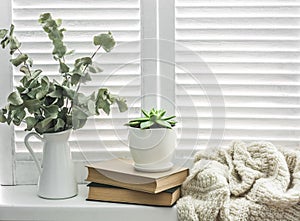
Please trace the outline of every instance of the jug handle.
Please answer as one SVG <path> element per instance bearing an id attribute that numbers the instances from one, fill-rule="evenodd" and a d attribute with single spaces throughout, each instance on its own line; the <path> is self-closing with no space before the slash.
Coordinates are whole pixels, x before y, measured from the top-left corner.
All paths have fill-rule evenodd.
<path id="1" fill-rule="evenodd" d="M 30 153 L 37 167 L 39 174 L 41 175 L 42 172 L 41 165 L 34 152 L 32 148 L 29 143 L 29 139 L 32 135 L 33 136 L 42 141 L 43 139 L 42 137 L 35 132 L 31 132 L 29 133 L 25 136 L 24 141 L 26 147 Z"/>

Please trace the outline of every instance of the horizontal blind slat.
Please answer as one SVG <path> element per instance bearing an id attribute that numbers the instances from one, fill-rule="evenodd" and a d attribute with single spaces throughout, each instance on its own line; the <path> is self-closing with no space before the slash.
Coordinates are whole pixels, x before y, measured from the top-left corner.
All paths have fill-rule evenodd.
<path id="1" fill-rule="evenodd" d="M 78 1 L 70 0 L 59 0 L 43 1 L 21 0 L 13 0 L 13 4 L 14 8 L 24 7 L 29 8 L 38 8 L 57 7 L 61 8 L 84 7 L 101 7 L 106 8 L 113 7 L 113 6 L 118 8 L 121 7 L 138 7 L 139 3 L 139 0 L 104 0 L 98 1 L 100 0 L 82 0 Z"/>
<path id="2" fill-rule="evenodd" d="M 250 0 L 225 0 L 227 1 L 219 0 L 204 0 L 200 1 L 196 0 L 187 0 L 183 1 L 177 1 L 176 7 L 180 7 L 184 6 L 186 7 L 203 6 L 208 6 L 221 7 L 226 6 L 233 7 L 258 6 L 256 7 L 271 6 L 299 6 L 300 4 L 298 0 L 270 0 L 266 1 L 254 0 L 248 1 Z"/>
<path id="3" fill-rule="evenodd" d="M 74 132 L 70 142 L 72 151 L 83 151 L 91 150 L 100 152 L 104 150 L 126 148 L 127 136 L 127 129 L 123 124 L 127 122 L 129 118 L 138 117 L 141 104 L 139 99 L 141 91 L 140 84 L 140 4 L 139 0 L 84 0 L 80 1 L 60 0 L 35 1 L 23 0 L 13 0 L 12 18 L 16 27 L 15 32 L 22 45 L 22 51 L 29 54 L 34 59 L 34 68 L 43 70 L 42 74 L 58 80 L 62 80 L 58 71 L 58 64 L 52 58 L 51 54 L 53 47 L 47 36 L 43 31 L 41 26 L 37 21 L 41 13 L 48 12 L 52 13 L 52 16 L 63 20 L 62 26 L 68 30 L 64 33 L 64 41 L 69 50 L 75 49 L 76 55 L 66 57 L 66 63 L 72 67 L 75 59 L 79 57 L 90 56 L 95 51 L 95 47 L 92 42 L 93 36 L 103 32 L 112 31 L 117 44 L 111 53 L 105 53 L 101 50 L 101 55 L 96 55 L 95 60 L 104 71 L 102 73 L 92 74 L 93 81 L 89 82 L 81 87 L 80 91 L 88 94 L 93 91 L 97 91 L 99 87 L 108 87 L 111 93 L 115 94 L 119 94 L 125 97 L 130 108 L 128 112 L 120 114 L 116 105 L 112 107 L 110 117 L 101 111 L 100 116 L 88 119 L 86 126 Z M 27 152 L 23 142 L 24 135 L 28 132 L 24 132 L 25 126 L 15 127 L 16 139 L 16 153 Z M 15 67 L 14 70 L 14 82 L 16 86 L 22 75 Z M 33 145 L 36 150 L 41 150 L 41 144 L 33 139 Z"/>
<path id="4" fill-rule="evenodd" d="M 240 139 L 248 141 L 265 140 L 280 144 L 299 147 L 299 125 L 300 107 L 299 54 L 300 42 L 299 38 L 300 10 L 300 2 L 295 0 L 264 0 L 260 1 L 232 0 L 225 1 L 217 0 L 208 1 L 184 0 L 176 0 L 176 7 L 176 59 L 176 97 L 177 113 L 180 117 L 179 130 L 182 130 L 183 138 L 180 145 L 186 148 L 191 147 L 204 148 L 208 143 L 226 145 L 233 139 Z M 195 131 L 200 130 L 198 139 Z M 214 130 L 218 131 L 217 135 L 213 135 Z M 222 129 L 224 133 L 222 138 Z"/>

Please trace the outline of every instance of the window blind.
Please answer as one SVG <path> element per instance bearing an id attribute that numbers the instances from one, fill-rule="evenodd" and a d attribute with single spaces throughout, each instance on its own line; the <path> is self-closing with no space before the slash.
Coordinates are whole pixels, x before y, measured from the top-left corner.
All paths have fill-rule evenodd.
<path id="1" fill-rule="evenodd" d="M 72 64 L 76 57 L 90 56 L 96 49 L 93 45 L 92 40 L 94 35 L 106 32 L 111 31 L 116 41 L 116 47 L 109 53 L 101 53 L 95 57 L 95 61 L 99 63 L 104 72 L 92 75 L 92 80 L 81 87 L 80 92 L 90 93 L 97 90 L 100 87 L 107 87 L 111 93 L 125 97 L 128 103 L 129 111 L 124 113 L 119 113 L 116 105 L 112 110 L 110 116 L 106 116 L 104 112 L 98 117 L 90 118 L 85 126 L 81 129 L 74 132 L 70 139 L 70 143 L 72 151 L 81 153 L 89 152 L 114 151 L 126 148 L 127 132 L 127 128 L 122 124 L 126 123 L 127 119 L 139 116 L 140 107 L 140 103 L 139 99 L 140 95 L 140 49 L 139 45 L 140 35 L 140 7 L 139 0 L 104 0 L 100 1 L 94 0 L 49 0 L 41 1 L 19 0 L 14 0 L 12 6 L 13 10 L 12 14 L 13 22 L 15 25 L 16 34 L 22 44 L 22 50 L 33 58 L 35 67 L 43 70 L 43 74 L 59 79 L 58 67 L 57 63 L 53 60 L 51 54 L 52 46 L 48 38 L 37 21 L 41 13 L 50 12 L 54 18 L 61 18 L 63 22 L 62 26 L 67 29 L 64 35 L 65 42 L 69 49 L 75 49 L 75 55 L 68 58 L 67 63 Z M 23 140 L 26 133 L 23 127 L 15 127 L 15 138 L 17 158 L 18 160 L 18 154 L 27 154 Z M 37 140 L 32 139 L 32 144 L 36 151 L 41 151 L 41 143 Z M 15 86 L 21 77 L 21 73 L 16 70 L 13 70 Z"/>
<path id="2" fill-rule="evenodd" d="M 270 141 L 277 145 L 299 147 L 300 123 L 299 75 L 300 41 L 300 1 L 294 0 L 262 0 L 258 1 L 238 0 L 223 1 L 219 0 L 176 0 L 176 91 L 176 99 L 177 111 L 181 118 L 182 126 L 181 147 L 188 148 L 205 148 L 211 145 L 226 145 L 232 140 L 243 140 L 248 142 L 260 140 Z"/>

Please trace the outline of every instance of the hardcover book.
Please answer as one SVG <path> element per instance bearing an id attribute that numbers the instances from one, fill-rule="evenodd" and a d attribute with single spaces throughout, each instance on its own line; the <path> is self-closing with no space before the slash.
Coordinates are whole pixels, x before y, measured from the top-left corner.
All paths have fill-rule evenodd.
<path id="1" fill-rule="evenodd" d="M 114 202 L 121 203 L 126 203 L 146 205 L 163 206 L 170 206 L 174 205 L 180 196 L 180 187 L 174 187 L 157 194 L 148 193 L 121 188 L 109 185 L 95 183 L 91 183 L 87 186 L 89 187 L 89 192 L 87 200 L 96 201 Z"/>
<path id="2" fill-rule="evenodd" d="M 86 180 L 92 182 L 110 185 L 134 190 L 139 191 L 151 193 L 158 193 L 171 188 L 181 185 L 188 175 L 188 168 L 176 167 L 175 165 L 171 170 L 164 172 L 160 172 L 152 173 L 136 171 L 133 166 L 132 160 L 124 159 L 114 159 L 112 160 L 104 161 L 94 164 L 87 166 L 88 170 L 88 176 Z"/>

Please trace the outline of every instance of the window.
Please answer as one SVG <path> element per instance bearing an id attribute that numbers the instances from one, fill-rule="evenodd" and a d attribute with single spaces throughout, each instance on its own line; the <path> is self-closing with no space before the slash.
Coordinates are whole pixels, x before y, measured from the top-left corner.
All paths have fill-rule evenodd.
<path id="1" fill-rule="evenodd" d="M 219 0 L 208 1 L 204 0 L 176 0 L 176 40 L 177 44 L 176 55 L 176 106 L 182 117 L 181 121 L 185 122 L 184 129 L 188 131 L 182 139 L 183 146 L 191 146 L 195 144 L 200 147 L 219 145 L 226 145 L 232 140 L 238 139 L 247 141 L 266 140 L 278 145 L 299 147 L 299 57 L 299 11 L 299 1 L 273 0 L 262 0 L 258 1 L 236 0 L 223 1 Z M 195 139 L 198 133 L 198 139 L 196 143 Z"/>
<path id="2" fill-rule="evenodd" d="M 166 109 L 170 114 L 175 113 L 179 117 L 177 158 L 190 158 L 195 151 L 214 146 L 224 146 L 234 139 L 249 141 L 266 140 L 281 145 L 299 148 L 300 115 L 299 96 L 299 21 L 300 4 L 294 0 L 263 0 L 259 1 L 235 0 L 166 0 L 162 1 L 152 0 L 99 1 L 95 0 L 78 1 L 60 0 L 45 1 L 13 0 L 12 5 L 12 20 L 16 25 L 16 29 L 25 50 L 32 55 L 38 66 L 44 69 L 47 74 L 55 74 L 56 68 L 49 53 L 51 49 L 46 37 L 35 21 L 39 14 L 46 11 L 62 19 L 68 31 L 65 36 L 68 46 L 77 50 L 77 55 L 84 55 L 91 52 L 89 41 L 93 35 L 103 31 L 111 30 L 119 44 L 111 53 L 98 57 L 105 72 L 97 76 L 82 89 L 86 91 L 97 88 L 103 81 L 113 92 L 120 93 L 129 100 L 130 112 L 123 114 L 115 112 L 109 117 L 91 119 L 83 129 L 75 132 L 71 141 L 79 182 L 85 178 L 83 166 L 86 162 L 108 157 L 112 154 L 128 154 L 126 147 L 127 129 L 121 125 L 129 118 L 138 116 L 141 107 L 148 109 L 155 106 Z M 32 161 L 23 145 L 23 128 L 15 128 L 15 140 L 16 146 L 13 150 L 6 148 L 5 159 L 1 171 L 3 183 L 35 183 L 37 175 Z M 6 69 L 5 83 L 1 82 L 6 93 L 1 98 L 2 105 L 10 89 L 8 73 L 9 67 L 7 63 L 9 55 L 5 55 L 0 61 Z M 12 131 L 1 125 L 1 136 L 10 138 Z M 10 16 L 5 9 L 1 15 L 6 26 L 10 23 Z M 1 139 L 2 145 L 11 146 L 11 139 Z M 10 0 L 5 0 L 3 4 L 9 8 Z M 20 77 L 15 73 L 15 81 Z"/>
<path id="3" fill-rule="evenodd" d="M 74 132 L 70 139 L 70 145 L 78 174 L 78 178 L 81 183 L 84 179 L 84 164 L 98 159 L 103 159 L 126 152 L 127 129 L 123 124 L 130 118 L 139 116 L 141 103 L 140 68 L 140 7 L 139 0 L 113 1 L 103 0 L 73 1 L 67 0 L 41 1 L 13 0 L 12 5 L 12 21 L 16 27 L 15 32 L 22 45 L 22 51 L 29 54 L 33 58 L 35 67 L 42 69 L 44 74 L 55 78 L 59 78 L 57 62 L 53 60 L 51 54 L 52 46 L 46 35 L 37 21 L 39 15 L 45 12 L 50 12 L 54 17 L 63 19 L 63 25 L 67 30 L 64 35 L 65 42 L 69 49 L 75 49 L 77 53 L 66 62 L 72 64 L 75 57 L 90 56 L 95 50 L 92 41 L 94 35 L 108 31 L 112 32 L 117 42 L 117 46 L 108 54 L 102 53 L 94 58 L 104 70 L 101 74 L 92 75 L 93 81 L 81 86 L 80 92 L 90 93 L 100 87 L 108 87 L 112 93 L 119 94 L 126 97 L 130 110 L 126 113 L 119 113 L 116 106 L 109 117 L 103 114 L 99 117 L 89 119 L 85 127 Z M 14 172 L 13 183 L 18 184 L 31 184 L 37 182 L 37 170 L 24 144 L 25 127 L 14 127 L 14 142 Z M 42 148 L 41 142 L 32 138 L 31 142 L 40 159 Z M 22 75 L 14 68 L 13 73 L 13 84 L 17 85 Z"/>

